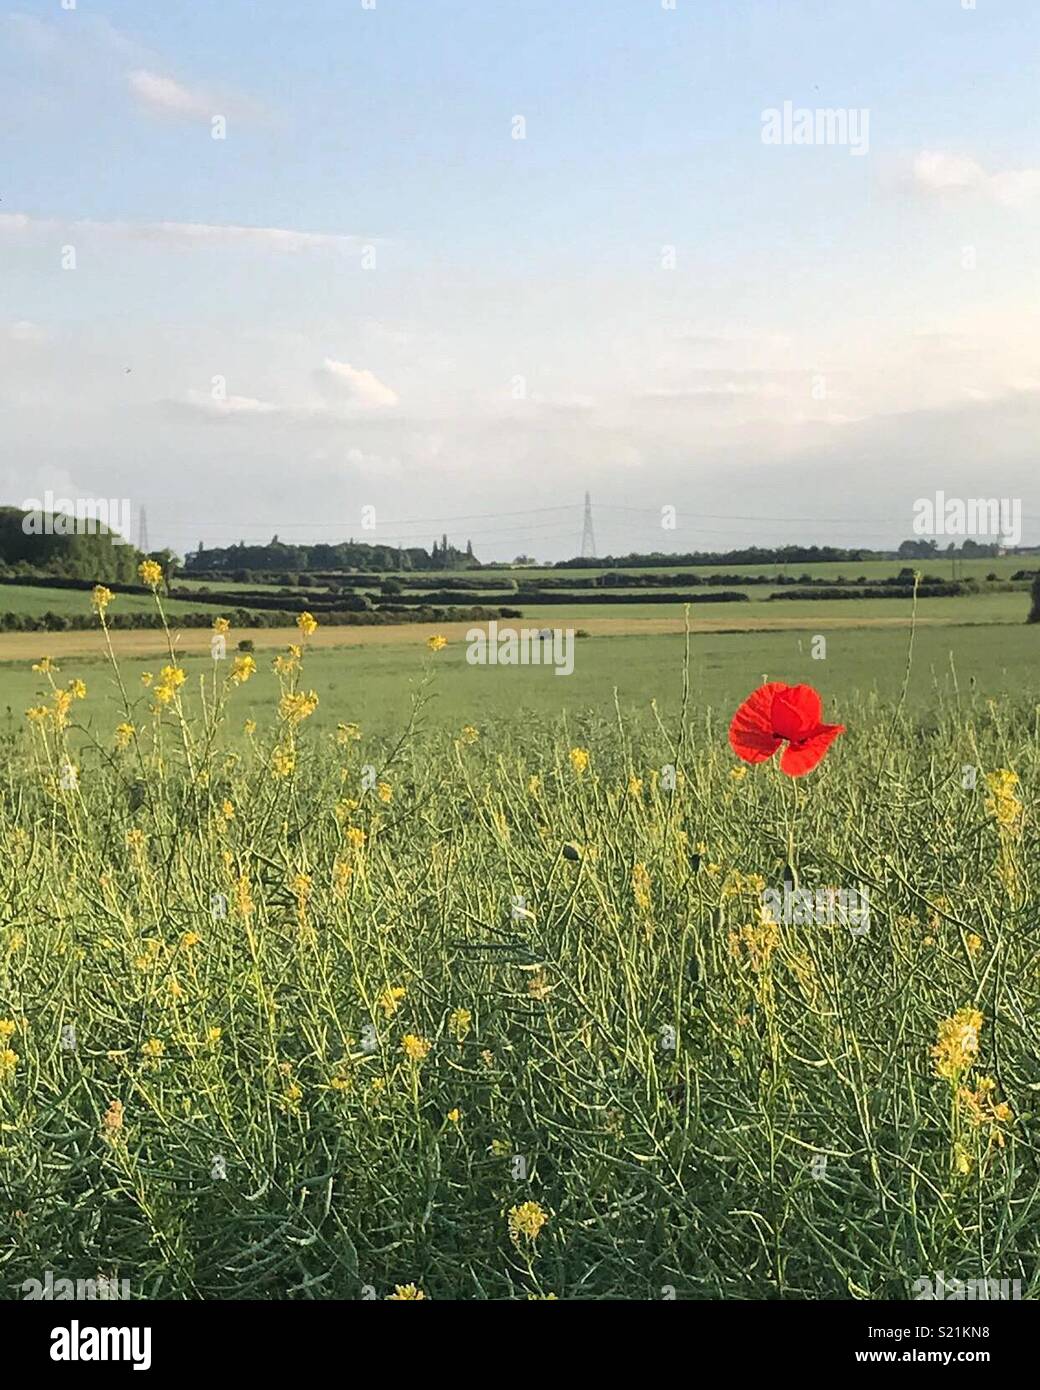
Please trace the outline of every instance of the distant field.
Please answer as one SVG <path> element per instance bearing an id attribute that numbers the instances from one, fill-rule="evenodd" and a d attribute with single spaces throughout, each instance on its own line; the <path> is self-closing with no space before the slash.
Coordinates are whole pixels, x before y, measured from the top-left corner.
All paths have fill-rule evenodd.
<path id="1" fill-rule="evenodd" d="M 64 615 L 83 615 L 91 612 L 89 591 L 18 584 L 0 586 L 0 611 L 37 615 L 49 612 Z M 119 593 L 117 611 L 124 612 L 154 611 L 155 604 L 151 594 Z M 164 606 L 170 614 L 198 611 L 198 605 L 182 600 L 164 600 Z"/>
<path id="2" fill-rule="evenodd" d="M 314 726 L 333 729 L 338 722 L 357 722 L 372 733 L 400 729 L 423 671 L 432 669 L 435 678 L 426 720 L 448 728 L 515 720 L 531 727 L 564 711 L 578 718 L 586 708 L 611 708 L 615 688 L 623 710 L 649 712 L 651 699 L 673 714 L 677 708 L 684 641 L 682 633 L 602 635 L 576 640 L 574 674 L 559 677 L 548 667 L 478 668 L 467 664 L 463 629 L 446 629 L 450 646 L 432 656 L 413 628 L 411 641 L 376 641 L 335 648 L 317 644 L 307 653 L 302 684 L 322 692 Z M 829 630 L 826 660 L 812 659 L 810 634 L 798 630 L 747 633 L 695 632 L 691 639 L 692 670 L 698 709 L 710 704 L 721 717 L 764 678 L 811 682 L 838 703 L 855 693 L 876 691 L 889 700 L 899 694 L 909 637 L 905 626 Z M 953 698 L 957 685 L 964 701 L 1032 691 L 1040 701 L 1040 627 L 982 625 L 975 627 L 924 626 L 917 633 L 909 702 L 920 708 Z M 61 659 L 61 678 L 83 677 L 88 687 L 88 700 L 76 706 L 76 715 L 102 743 L 110 740 L 115 717 L 113 676 L 103 658 L 71 655 Z M 278 686 L 270 670 L 272 650 L 257 646 L 258 675 L 231 696 L 232 722 L 268 719 Z M 30 656 L 0 666 L 0 713 L 6 706 L 14 728 L 24 724 L 23 710 L 37 700 L 43 680 L 29 669 Z M 127 684 L 144 711 L 149 701 L 139 679 L 142 671 L 156 672 L 164 661 L 160 652 L 129 656 L 149 633 L 129 633 L 118 644 Z M 184 641 L 180 660 L 193 687 L 204 674 L 210 680 L 215 666 L 201 646 Z"/>

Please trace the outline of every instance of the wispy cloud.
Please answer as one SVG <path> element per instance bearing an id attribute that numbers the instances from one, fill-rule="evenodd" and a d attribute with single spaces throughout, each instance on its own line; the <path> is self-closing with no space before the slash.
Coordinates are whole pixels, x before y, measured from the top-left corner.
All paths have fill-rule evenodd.
<path id="1" fill-rule="evenodd" d="M 924 150 L 917 155 L 913 164 L 913 180 L 917 189 L 928 195 L 942 196 L 972 194 L 1009 207 L 1024 206 L 1040 198 L 1040 169 L 1028 168 L 989 172 L 976 159 L 950 152 Z"/>
<path id="2" fill-rule="evenodd" d="M 31 217 L 23 213 L 0 213 L 0 232 L 46 235 L 78 233 L 176 246 L 254 247 L 258 249 L 290 253 L 315 250 L 332 250 L 356 252 L 372 242 L 356 235 L 305 231 L 284 228 L 168 221 L 147 223 L 116 221 L 47 219 Z"/>
<path id="3" fill-rule="evenodd" d="M 143 107 L 160 113 L 189 117 L 209 118 L 219 109 L 216 100 L 200 89 L 192 89 L 167 76 L 145 69 L 137 69 L 127 74 L 127 81 L 131 91 Z"/>

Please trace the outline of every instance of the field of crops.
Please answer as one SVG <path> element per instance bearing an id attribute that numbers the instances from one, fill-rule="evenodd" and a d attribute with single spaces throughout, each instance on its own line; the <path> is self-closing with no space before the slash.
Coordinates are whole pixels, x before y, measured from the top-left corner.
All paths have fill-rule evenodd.
<path id="1" fill-rule="evenodd" d="M 542 668 L 473 668 L 458 641 L 311 650 L 306 633 L 279 656 L 164 657 L 3 672 L 12 715 L 4 738 L 0 950 L 0 1174 L 8 1235 L 0 1254 L 4 1295 L 40 1269 L 129 1279 L 135 1298 L 900 1298 L 931 1272 L 1021 1280 L 1024 1298 L 1037 1295 L 1040 1212 L 1037 1118 L 1040 994 L 1037 628 L 1005 625 L 908 630 L 836 630 L 816 660 L 805 632 L 579 638 L 573 678 Z M 738 761 L 726 737 L 735 706 L 765 679 L 812 682 L 846 731 L 806 778 Z M 768 919 L 761 894 L 785 886 L 867 892 L 870 927 Z"/>

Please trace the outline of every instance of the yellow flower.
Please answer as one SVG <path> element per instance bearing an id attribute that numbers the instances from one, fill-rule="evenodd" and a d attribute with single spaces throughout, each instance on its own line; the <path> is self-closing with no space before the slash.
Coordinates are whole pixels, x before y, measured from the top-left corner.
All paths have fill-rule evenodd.
<path id="1" fill-rule="evenodd" d="M 175 977 L 171 976 L 168 981 L 167 986 L 168 992 L 172 998 L 177 999 L 184 997 L 184 991 L 182 987 Z"/>
<path id="2" fill-rule="evenodd" d="M 207 1044 L 213 1046 L 220 1041 L 222 1034 L 222 1029 L 217 1026 L 212 1026 L 207 1030 L 206 1039 Z"/>
<path id="3" fill-rule="evenodd" d="M 359 849 L 363 847 L 366 839 L 365 832 L 357 827 L 351 826 L 346 829 L 345 833 L 345 837 L 349 845 L 355 849 Z"/>
<path id="4" fill-rule="evenodd" d="M 271 774 L 276 778 L 284 778 L 290 776 L 295 767 L 295 755 L 291 750 L 282 748 L 275 748 L 271 756 Z"/>
<path id="5" fill-rule="evenodd" d="M 999 1147 L 1004 1147 L 1005 1138 L 999 1126 L 1010 1124 L 1014 1117 L 1010 1106 L 1005 1102 L 995 1103 L 993 1097 L 997 1083 L 990 1077 L 983 1077 L 974 1091 L 965 1086 L 958 1087 L 958 1101 L 966 1112 L 969 1120 L 976 1128 L 989 1130 L 990 1142 Z"/>
<path id="6" fill-rule="evenodd" d="M 395 1285 L 395 1293 L 387 1295 L 384 1301 L 417 1301 L 426 1299 L 426 1294 L 413 1283 L 404 1285 Z"/>
<path id="7" fill-rule="evenodd" d="M 460 1007 L 455 1009 L 449 1017 L 448 1024 L 449 1029 L 456 1040 L 461 1043 L 469 1033 L 472 1021 L 472 1012 L 465 1008 Z"/>
<path id="8" fill-rule="evenodd" d="M 412 1034 L 407 1034 L 402 1037 L 401 1046 L 407 1058 L 414 1063 L 421 1063 L 428 1055 L 432 1047 L 432 1042 L 420 1036 Z"/>
<path id="9" fill-rule="evenodd" d="M 309 611 L 305 611 L 297 616 L 296 623 L 297 627 L 306 638 L 314 633 L 318 626 L 318 622 Z"/>
<path id="10" fill-rule="evenodd" d="M 446 1120 L 455 1126 L 459 1126 L 462 1116 L 461 1110 L 457 1107 L 447 1112 Z"/>
<path id="11" fill-rule="evenodd" d="M 391 785 L 384 781 L 380 781 L 376 787 L 376 793 L 380 802 L 387 804 L 391 802 L 393 793 Z"/>
<path id="12" fill-rule="evenodd" d="M 133 725 L 127 722 L 123 722 L 118 725 L 115 731 L 115 743 L 117 748 L 124 749 L 129 745 L 134 736 L 135 730 Z"/>
<path id="13" fill-rule="evenodd" d="M 431 635 L 427 640 L 427 645 L 430 651 L 435 652 L 442 650 L 447 644 L 447 639 L 442 635 Z"/>
<path id="14" fill-rule="evenodd" d="M 966 946 L 969 954 L 973 956 L 978 954 L 982 949 L 984 944 L 982 938 L 974 933 L 970 933 L 966 939 Z"/>
<path id="15" fill-rule="evenodd" d="M 192 931 L 188 931 L 183 934 L 181 940 L 181 944 L 182 948 L 189 950 L 200 943 L 202 939 L 200 935 Z"/>
<path id="16" fill-rule="evenodd" d="M 361 732 L 359 726 L 353 723 L 341 724 L 337 725 L 336 738 L 336 743 L 342 746 L 350 742 L 359 740 L 361 736 Z"/>
<path id="17" fill-rule="evenodd" d="M 336 901 L 341 901 L 345 898 L 353 872 L 353 866 L 346 861 L 337 859 L 334 864 L 332 878 L 333 894 Z"/>
<path id="18" fill-rule="evenodd" d="M 32 723 L 38 724 L 42 723 L 48 718 L 50 711 L 47 706 L 37 706 L 29 708 L 25 711 L 27 719 Z"/>
<path id="19" fill-rule="evenodd" d="M 50 657 L 43 657 L 41 661 L 32 665 L 32 671 L 45 674 L 58 669 L 54 664 Z"/>
<path id="20" fill-rule="evenodd" d="M 142 672 L 140 678 L 142 685 L 147 688 L 151 686 L 153 679 L 153 674 L 150 672 Z"/>
<path id="21" fill-rule="evenodd" d="M 156 1061 L 162 1058 L 165 1051 L 165 1044 L 158 1039 L 152 1038 L 142 1045 L 141 1051 L 143 1056 L 152 1061 Z"/>
<path id="22" fill-rule="evenodd" d="M 62 690 L 54 690 L 52 698 L 54 707 L 52 712 L 55 728 L 63 728 L 67 721 L 67 716 L 72 704 L 73 696 L 71 692 Z"/>
<path id="23" fill-rule="evenodd" d="M 747 768 L 741 764 L 732 768 L 729 775 L 731 780 L 738 781 L 744 780 L 747 775 Z"/>
<path id="24" fill-rule="evenodd" d="M 475 743 L 479 738 L 479 731 L 471 725 L 463 726 L 460 732 L 460 741 L 464 744 L 469 745 Z"/>
<path id="25" fill-rule="evenodd" d="M 0 1049 L 0 1078 L 9 1077 L 13 1074 L 18 1062 L 18 1055 L 10 1048 Z"/>
<path id="26" fill-rule="evenodd" d="M 222 818 L 227 822 L 234 821 L 236 813 L 234 805 L 229 799 L 225 799 L 222 804 L 221 811 Z"/>
<path id="27" fill-rule="evenodd" d="M 69 691 L 74 699 L 84 699 L 87 693 L 87 689 L 85 683 L 79 679 L 75 679 L 69 683 Z"/>
<path id="28" fill-rule="evenodd" d="M 147 559 L 138 564 L 138 574 L 143 584 L 155 591 L 163 580 L 163 570 L 161 565 L 152 560 Z"/>
<path id="29" fill-rule="evenodd" d="M 123 1127 L 125 1110 L 122 1101 L 115 1099 L 110 1102 L 102 1118 L 102 1134 L 108 1139 L 114 1138 Z"/>
<path id="30" fill-rule="evenodd" d="M 128 847 L 135 851 L 142 851 L 145 844 L 145 833 L 140 829 L 135 827 L 126 832 L 125 840 Z"/>
<path id="31" fill-rule="evenodd" d="M 537 775 L 531 775 L 528 780 L 527 787 L 527 794 L 533 797 L 537 797 L 540 793 L 541 787 L 541 778 Z"/>
<path id="32" fill-rule="evenodd" d="M 242 874 L 236 881 L 234 893 L 236 911 L 240 917 L 247 919 L 252 915 L 254 908 L 250 881 L 247 875 Z"/>
<path id="33" fill-rule="evenodd" d="M 7 1019 L 0 1019 L 0 1042 L 5 1044 L 9 1042 L 16 1030 L 17 1026 L 13 1020 Z"/>
<path id="34" fill-rule="evenodd" d="M 385 1019 L 390 1019 L 397 1010 L 401 1002 L 406 996 L 407 992 L 404 987 L 392 987 L 384 990 L 378 997 L 376 1002 L 383 1011 Z"/>
<path id="35" fill-rule="evenodd" d="M 637 907 L 642 911 L 649 911 L 652 905 L 650 892 L 651 884 L 651 878 L 645 864 L 638 861 L 633 867 L 632 876 L 632 887 L 633 897 Z"/>
<path id="36" fill-rule="evenodd" d="M 549 1215 L 537 1201 L 528 1201 L 511 1208 L 508 1214 L 508 1228 L 511 1239 L 516 1246 L 524 1239 L 533 1246 L 544 1226 L 549 1222 Z"/>
<path id="37" fill-rule="evenodd" d="M 575 747 L 570 750 L 569 759 L 574 772 L 579 775 L 584 773 L 589 766 L 590 756 L 585 748 Z"/>
<path id="38" fill-rule="evenodd" d="M 257 669 L 254 658 L 249 655 L 239 655 L 233 660 L 230 677 L 236 685 L 240 685 L 250 679 Z"/>
<path id="39" fill-rule="evenodd" d="M 98 584 L 94 587 L 91 594 L 91 602 L 94 609 L 102 618 L 108 606 L 113 600 L 114 595 L 106 586 Z"/>
<path id="40" fill-rule="evenodd" d="M 941 1021 L 938 1026 L 937 1043 L 931 1050 L 936 1073 L 941 1078 L 955 1081 L 978 1057 L 980 1034 L 984 1021 L 982 1013 L 971 1007 L 959 1009 L 953 1017 Z"/>
<path id="41" fill-rule="evenodd" d="M 529 977 L 527 987 L 529 996 L 539 1001 L 544 1001 L 551 993 L 553 988 L 549 983 L 544 968 L 540 968 Z"/>
<path id="42" fill-rule="evenodd" d="M 228 634 L 230 630 L 230 621 L 224 617 L 217 617 L 214 621 L 212 627 L 214 633 L 222 635 Z"/>
<path id="43" fill-rule="evenodd" d="M 642 799 L 644 783 L 642 779 L 633 775 L 629 778 L 627 790 L 629 795 L 635 799 Z"/>
<path id="44" fill-rule="evenodd" d="M 300 692 L 288 692 L 281 697 L 279 704 L 279 714 L 284 721 L 296 725 L 313 714 L 319 703 L 319 697 L 313 690 L 308 693 Z"/>
<path id="45" fill-rule="evenodd" d="M 1020 829 L 1024 813 L 1024 809 L 1018 794 L 1019 779 L 1016 773 L 1007 769 L 1002 769 L 986 775 L 986 782 L 991 794 L 985 801 L 986 812 L 995 818 L 1001 831 L 1010 834 L 1016 834 Z"/>
<path id="46" fill-rule="evenodd" d="M 168 665 L 163 667 L 160 673 L 160 680 L 162 684 L 170 686 L 176 689 L 183 685 L 186 679 L 186 674 L 182 668 Z"/>

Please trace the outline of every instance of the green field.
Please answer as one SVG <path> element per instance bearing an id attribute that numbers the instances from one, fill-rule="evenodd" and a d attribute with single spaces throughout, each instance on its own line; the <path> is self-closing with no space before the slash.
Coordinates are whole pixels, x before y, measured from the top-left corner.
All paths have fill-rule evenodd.
<path id="1" fill-rule="evenodd" d="M 918 630 L 905 705 L 906 631 L 836 631 L 816 663 L 793 634 L 696 635 L 683 710 L 683 636 L 601 638 L 580 643 L 576 673 L 467 667 L 461 647 L 309 651 L 276 690 L 266 666 L 241 688 L 195 689 L 209 662 L 185 661 L 186 679 L 163 704 L 125 668 L 131 711 L 101 664 L 66 665 L 54 681 L 86 678 L 86 698 L 8 734 L 0 800 L 4 923 L 0 928 L 0 1181 L 9 1201 L 2 1277 L 8 1295 L 45 1263 L 71 1277 L 127 1278 L 137 1298 L 382 1298 L 410 1285 L 428 1299 L 567 1298 L 907 1298 L 918 1275 L 1021 1279 L 1024 1298 L 1037 1296 L 1040 1188 L 1035 1139 L 1040 963 L 1036 923 L 1037 629 L 984 627 Z M 736 761 L 725 736 L 734 705 L 766 676 L 811 679 L 847 732 L 802 782 Z M 763 919 L 761 891 L 781 886 L 785 864 L 801 886 L 867 893 L 866 934 L 838 922 Z M 410 731 L 406 709 L 419 684 L 430 698 Z M 112 730 L 130 717 L 137 731 L 117 749 Z M 339 720 L 360 723 L 359 738 L 330 734 Z"/>

